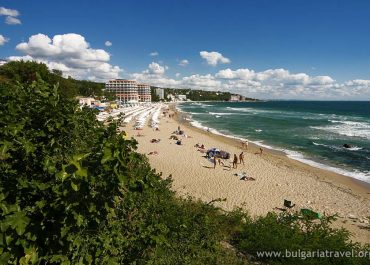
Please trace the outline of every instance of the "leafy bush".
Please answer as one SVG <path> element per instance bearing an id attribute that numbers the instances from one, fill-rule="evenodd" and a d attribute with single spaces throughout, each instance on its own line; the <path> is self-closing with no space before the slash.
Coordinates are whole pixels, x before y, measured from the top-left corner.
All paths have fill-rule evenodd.
<path id="1" fill-rule="evenodd" d="M 55 263 L 68 264 L 124 264 L 128 263 L 145 264 L 168 264 L 169 260 L 184 264 L 200 264 L 209 260 L 209 264 L 218 264 L 224 260 L 240 262 L 234 253 L 221 247 L 219 241 L 222 237 L 217 228 L 218 222 L 215 218 L 217 210 L 211 206 L 176 199 L 173 192 L 169 190 L 170 180 L 163 180 L 151 169 L 146 157 L 135 152 L 137 142 L 133 140 L 125 140 L 123 133 L 117 133 L 117 124 L 112 123 L 108 126 L 104 126 L 96 120 L 94 111 L 89 109 L 80 109 L 74 100 L 61 96 L 57 86 L 52 86 L 38 78 L 31 83 L 14 85 L 0 84 L 0 205 L 0 264 L 25 264 Z"/>
<path id="2" fill-rule="evenodd" d="M 358 258 L 336 257 L 333 252 L 331 257 L 309 257 L 305 258 L 303 251 L 309 251 L 313 252 L 322 251 L 333 251 L 350 252 L 365 251 L 369 251 L 369 248 L 362 247 L 357 243 L 350 242 L 350 235 L 348 231 L 343 229 L 334 229 L 330 227 L 330 223 L 334 220 L 334 216 L 328 216 L 318 220 L 313 220 L 307 217 L 303 217 L 297 212 L 292 214 L 288 213 L 275 214 L 270 212 L 267 216 L 257 218 L 256 220 L 248 219 L 242 226 L 241 231 L 235 234 L 234 242 L 238 249 L 244 253 L 252 255 L 255 259 L 263 261 L 268 261 L 272 264 L 369 264 L 368 258 Z M 274 257 L 263 256 L 259 253 L 273 251 L 277 253 L 281 253 L 281 257 L 272 256 Z M 287 257 L 283 257 L 286 253 L 288 249 Z M 297 254 L 299 250 L 302 254 Z M 307 256 L 312 254 L 305 254 Z"/>

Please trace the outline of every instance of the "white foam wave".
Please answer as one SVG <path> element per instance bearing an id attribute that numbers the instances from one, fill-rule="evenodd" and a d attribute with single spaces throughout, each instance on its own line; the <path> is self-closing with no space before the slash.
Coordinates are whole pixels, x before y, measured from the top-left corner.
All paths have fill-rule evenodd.
<path id="1" fill-rule="evenodd" d="M 226 113 L 212 112 L 208 112 L 209 114 L 214 115 L 224 116 L 227 115 L 233 115 L 236 113 Z"/>
<path id="2" fill-rule="evenodd" d="M 310 126 L 310 128 L 321 130 L 341 135 L 352 137 L 358 137 L 368 139 L 370 139 L 370 124 L 365 122 L 346 121 L 330 120 L 329 121 L 334 124 L 333 125 L 323 126 Z"/>
<path id="3" fill-rule="evenodd" d="M 285 152 L 289 158 L 296 160 L 314 167 L 330 171 L 339 174 L 353 178 L 369 183 L 370 183 L 370 172 L 361 172 L 357 170 L 351 171 L 331 166 L 327 165 L 305 158 L 301 153 L 294 151 L 289 150 L 285 150 Z"/>
<path id="4" fill-rule="evenodd" d="M 355 146 L 350 148 L 346 148 L 347 150 L 356 151 L 364 149 L 363 148 Z"/>

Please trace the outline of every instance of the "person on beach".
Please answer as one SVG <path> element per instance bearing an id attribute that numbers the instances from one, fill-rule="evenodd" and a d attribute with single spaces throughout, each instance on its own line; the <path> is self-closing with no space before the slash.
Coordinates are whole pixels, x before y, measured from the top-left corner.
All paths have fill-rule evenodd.
<path id="1" fill-rule="evenodd" d="M 263 148 L 259 148 L 260 150 L 260 154 L 261 156 L 263 152 Z"/>
<path id="2" fill-rule="evenodd" d="M 234 154 L 233 163 L 233 168 L 236 169 L 237 169 L 237 167 L 238 159 L 236 154 Z"/>
<path id="3" fill-rule="evenodd" d="M 224 162 L 222 161 L 221 157 L 218 157 L 217 160 L 218 160 L 218 164 L 221 166 L 225 166 Z"/>
<path id="4" fill-rule="evenodd" d="M 239 156 L 239 163 L 244 165 L 244 154 L 242 151 Z"/>
<path id="5" fill-rule="evenodd" d="M 213 157 L 213 158 L 214 170 L 216 166 L 216 157 Z"/>

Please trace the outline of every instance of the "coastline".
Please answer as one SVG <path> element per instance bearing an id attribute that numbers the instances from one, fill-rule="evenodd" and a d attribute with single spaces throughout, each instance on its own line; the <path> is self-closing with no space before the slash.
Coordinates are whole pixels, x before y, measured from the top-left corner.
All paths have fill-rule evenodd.
<path id="1" fill-rule="evenodd" d="M 314 172 L 318 180 L 329 182 L 333 185 L 342 188 L 342 184 L 343 185 L 353 191 L 354 193 L 363 195 L 368 199 L 370 199 L 370 183 L 348 176 L 306 163 L 289 157 L 285 152 L 278 150 L 259 145 L 258 143 L 248 141 L 248 146 L 256 152 L 257 152 L 261 146 L 267 154 L 275 157 L 275 159 L 282 159 L 286 162 L 294 164 L 310 172 Z M 211 136 L 220 140 L 220 141 L 228 143 L 240 148 L 241 147 L 240 140 L 229 136 L 208 132 L 197 127 L 192 125 L 190 121 L 186 119 L 188 114 L 176 108 L 175 109 L 175 104 L 169 108 L 176 113 L 175 116 L 177 122 L 190 129 L 206 135 L 213 135 Z"/>
<path id="2" fill-rule="evenodd" d="M 365 194 L 370 194 L 370 182 L 367 182 L 361 179 L 361 175 L 359 176 L 352 172 L 348 170 L 343 169 L 330 165 L 322 163 L 313 159 L 304 157 L 303 155 L 299 154 L 299 156 L 290 154 L 292 152 L 289 150 L 285 150 L 260 143 L 258 140 L 252 141 L 248 139 L 220 133 L 213 129 L 209 132 L 215 136 L 219 136 L 223 139 L 234 141 L 235 143 L 240 145 L 241 142 L 247 140 L 249 145 L 254 147 L 258 149 L 262 148 L 272 154 L 276 154 L 297 162 L 303 166 L 308 166 L 310 170 L 311 168 L 321 170 L 331 175 L 336 176 L 339 183 L 344 182 L 345 185 L 354 185 L 358 189 Z M 179 114 L 176 117 L 178 122 L 184 124 L 202 132 L 206 133 L 206 127 L 202 126 L 199 122 L 195 121 L 195 123 L 199 123 L 200 127 L 192 124 L 194 122 L 189 119 L 190 114 L 181 110 L 181 109 L 177 107 L 177 103 L 170 104 L 171 110 Z M 199 102 L 204 102 L 202 101 L 196 101 Z M 204 129 L 200 128 L 203 127 Z"/>
<path id="3" fill-rule="evenodd" d="M 216 169 L 213 169 L 213 164 L 205 159 L 193 146 L 197 143 L 204 143 L 207 148 L 216 147 L 237 154 L 242 151 L 240 141 L 225 136 L 213 134 L 193 126 L 188 121 L 183 119 L 185 114 L 174 109 L 173 104 L 171 107 L 175 114 L 174 118 L 162 117 L 159 126 L 161 131 L 155 131 L 147 125 L 142 131 L 143 137 L 136 137 L 137 131 L 133 130 L 131 123 L 122 128 L 139 142 L 137 151 L 147 154 L 151 165 L 165 178 L 171 175 L 173 182 L 172 189 L 180 196 L 190 196 L 206 202 L 221 198 L 226 200 L 214 204 L 225 210 L 231 210 L 237 207 L 242 207 L 253 216 L 263 215 L 277 207 L 281 207 L 284 199 L 288 199 L 297 204 L 296 211 L 300 208 L 310 208 L 315 211 L 329 215 L 338 214 L 340 218 L 332 225 L 337 228 L 343 227 L 349 230 L 353 235 L 352 240 L 363 243 L 370 242 L 370 233 L 369 226 L 370 210 L 368 206 L 370 202 L 370 185 L 339 174 L 311 166 L 287 157 L 285 153 L 278 151 L 265 149 L 263 155 L 255 155 L 260 146 L 250 143 L 245 153 L 245 166 L 240 165 L 237 170 L 229 170 L 217 165 Z M 191 138 L 183 138 L 184 145 L 178 146 L 169 138 L 171 134 L 179 125 Z M 257 181 L 243 181 L 232 174 L 245 171 Z M 152 138 L 161 139 L 160 143 L 149 143 Z M 152 151 L 158 151 L 158 155 L 148 155 Z"/>

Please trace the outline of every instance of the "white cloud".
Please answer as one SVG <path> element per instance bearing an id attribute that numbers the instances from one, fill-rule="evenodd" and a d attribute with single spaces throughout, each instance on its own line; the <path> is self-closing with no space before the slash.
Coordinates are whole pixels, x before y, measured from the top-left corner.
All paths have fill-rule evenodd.
<path id="1" fill-rule="evenodd" d="M 112 42 L 108 41 L 106 41 L 105 44 L 105 46 L 109 47 L 112 46 Z"/>
<path id="2" fill-rule="evenodd" d="M 180 61 L 179 66 L 184 66 L 184 67 L 188 65 L 189 63 L 190 62 L 186 59 L 184 59 Z"/>
<path id="3" fill-rule="evenodd" d="M 165 73 L 165 71 L 169 68 L 166 66 L 161 66 L 160 64 L 153 62 L 148 65 L 148 69 L 143 72 L 143 73 L 150 74 L 161 75 Z"/>
<path id="4" fill-rule="evenodd" d="M 131 74 L 131 78 L 133 78 L 140 82 L 145 82 L 153 85 L 165 87 L 199 89 L 215 91 L 227 91 L 240 94 L 251 97 L 263 99 L 345 99 L 353 100 L 360 99 L 370 99 L 370 80 L 353 80 L 343 83 L 339 83 L 329 76 L 311 76 L 305 73 L 292 73 L 285 69 L 270 69 L 258 72 L 245 68 L 233 70 L 228 68 L 218 71 L 215 75 L 207 74 L 203 75 L 197 74 L 182 77 L 178 72 L 175 80 L 166 76 L 166 67 L 155 63 L 148 65 L 148 69 L 138 73 Z"/>
<path id="5" fill-rule="evenodd" d="M 0 34 L 0 46 L 4 45 L 5 43 L 9 41 L 9 39 Z"/>
<path id="6" fill-rule="evenodd" d="M 19 12 L 17 10 L 4 8 L 5 7 L 0 7 L 0 16 L 6 16 L 5 23 L 10 25 L 14 25 L 21 24 L 21 23 L 20 19 L 16 18 L 17 17 L 19 16 Z"/>
<path id="7" fill-rule="evenodd" d="M 19 16 L 19 12 L 17 10 L 4 8 L 5 7 L 0 7 L 0 15 L 9 16 L 15 17 Z"/>
<path id="8" fill-rule="evenodd" d="M 21 21 L 17 18 L 9 16 L 7 16 L 5 22 L 6 24 L 11 25 L 16 25 L 21 24 Z"/>
<path id="9" fill-rule="evenodd" d="M 69 34 L 55 35 L 52 39 L 43 34 L 38 34 L 31 36 L 27 42 L 20 43 L 16 47 L 17 50 L 25 54 L 25 56 L 17 57 L 9 57 L 10 60 L 33 60 L 45 63 L 52 69 L 62 70 L 65 76 L 69 75 L 78 79 L 87 79 L 101 81 L 106 81 L 107 79 L 118 78 L 122 70 L 117 66 L 113 66 L 109 64 L 110 56 L 107 52 L 101 49 L 93 49 L 83 36 L 78 34 L 70 33 Z"/>
<path id="10" fill-rule="evenodd" d="M 213 51 L 212 52 L 202 51 L 201 50 L 200 55 L 201 57 L 206 60 L 207 64 L 211 65 L 212 66 L 218 66 L 216 65 L 220 63 L 225 64 L 232 62 L 228 58 L 224 57 L 221 53 Z"/>
<path id="11" fill-rule="evenodd" d="M 153 52 L 152 51 L 149 55 L 153 57 L 157 56 L 160 54 L 156 51 Z"/>

